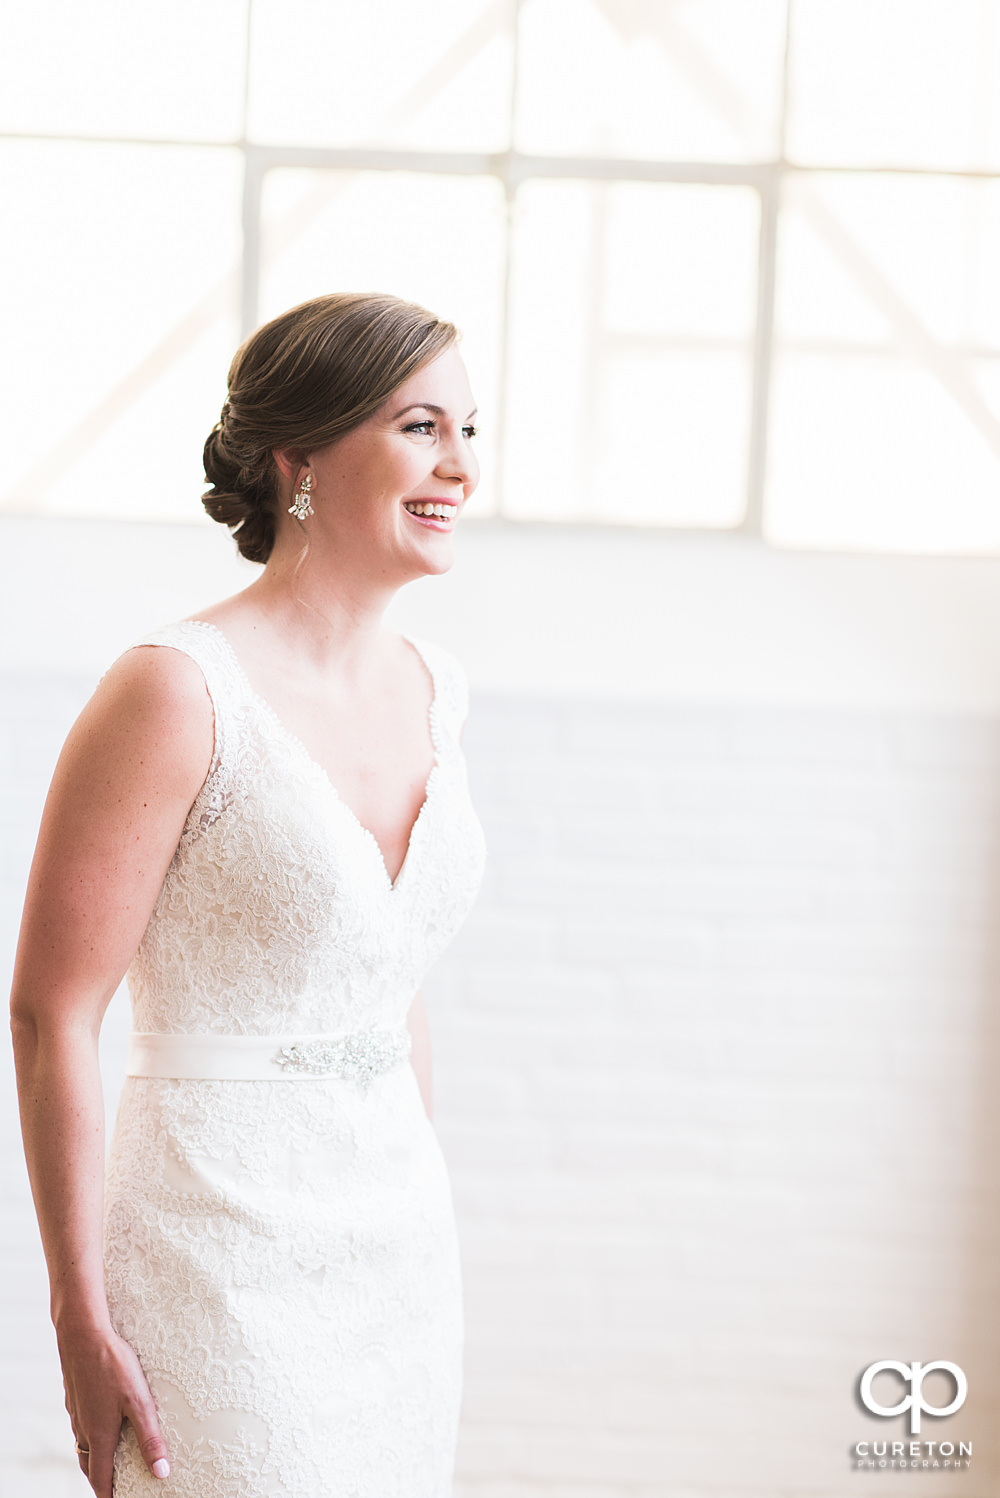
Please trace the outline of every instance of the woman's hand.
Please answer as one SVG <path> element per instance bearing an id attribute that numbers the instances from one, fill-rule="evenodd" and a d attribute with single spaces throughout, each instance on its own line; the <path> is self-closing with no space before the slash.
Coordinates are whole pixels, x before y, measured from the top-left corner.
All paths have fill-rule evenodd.
<path id="1" fill-rule="evenodd" d="M 131 1421 L 143 1459 L 153 1476 L 161 1479 L 169 1476 L 168 1452 L 149 1389 L 135 1352 L 109 1328 L 104 1333 L 59 1332 L 58 1338 L 66 1395 L 66 1404 L 75 1436 L 80 1466 L 98 1498 L 112 1498 L 114 1457 L 124 1419 Z"/>

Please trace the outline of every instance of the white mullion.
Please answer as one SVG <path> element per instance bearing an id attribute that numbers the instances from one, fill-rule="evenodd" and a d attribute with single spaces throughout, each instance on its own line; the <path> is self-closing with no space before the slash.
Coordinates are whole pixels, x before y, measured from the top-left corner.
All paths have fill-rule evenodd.
<path id="1" fill-rule="evenodd" d="M 777 159 L 761 192 L 761 219 L 758 254 L 758 281 L 750 438 L 748 458 L 746 511 L 740 531 L 759 539 L 763 534 L 765 489 L 767 476 L 770 394 L 773 370 L 774 314 L 776 279 L 776 253 L 783 172 L 785 167 L 794 0 L 786 0 L 784 48 L 783 52 Z"/>
<path id="2" fill-rule="evenodd" d="M 374 148 L 334 148 L 257 145 L 256 149 L 266 170 L 273 168 L 333 169 L 363 171 L 397 171 L 435 175 L 471 175 L 495 177 L 515 191 L 527 179 L 547 179 L 695 184 L 764 188 L 775 168 L 772 163 L 659 162 L 630 158 L 553 157 L 528 155 L 512 150 L 499 153 L 429 152 Z"/>
<path id="3" fill-rule="evenodd" d="M 496 515 L 504 518 L 506 514 L 507 445 L 509 433 L 509 399 L 508 386 L 511 357 L 511 297 L 513 245 L 517 182 L 506 169 L 502 176 L 504 195 L 503 270 L 501 292 L 499 365 L 497 390 L 498 406 L 496 415 L 495 460 L 495 493 Z M 519 52 L 520 0 L 511 0 L 512 69 L 508 109 L 508 131 L 505 163 L 509 163 L 515 147 Z"/>
<path id="4" fill-rule="evenodd" d="M 773 163 L 743 163 L 662 161 L 637 158 L 536 156 L 513 152 L 511 168 L 520 180 L 532 178 L 579 179 L 598 181 L 621 181 L 763 187 L 773 169 Z"/>
<path id="5" fill-rule="evenodd" d="M 416 174 L 449 175 L 500 175 L 494 156 L 486 153 L 399 150 L 390 148 L 343 148 L 280 146 L 257 144 L 256 148 L 266 171 L 273 168 L 294 169 L 298 168 L 367 171 L 401 171 Z"/>
<path id="6" fill-rule="evenodd" d="M 245 40 L 243 90 L 241 109 L 241 143 L 245 149 L 249 136 L 249 118 L 251 83 L 251 64 L 253 0 L 246 0 L 245 21 Z"/>
<path id="7" fill-rule="evenodd" d="M 584 360 L 583 414 L 580 443 L 584 473 L 580 496 L 584 519 L 593 519 L 598 495 L 595 480 L 601 454 L 601 445 L 606 439 L 605 424 L 600 418 L 600 393 L 603 380 L 607 340 L 603 314 L 607 270 L 606 255 L 609 181 L 592 181 L 587 206 L 588 254 L 585 284 L 587 288 L 586 306 L 582 320 L 587 333 Z"/>
<path id="8" fill-rule="evenodd" d="M 261 255 L 261 224 L 263 176 L 266 168 L 255 148 L 244 143 L 244 174 L 242 204 L 242 229 L 243 239 L 240 283 L 240 337 L 242 342 L 256 328 L 259 318 Z"/>
<path id="9" fill-rule="evenodd" d="M 781 181 L 781 171 L 775 168 L 771 181 L 761 195 L 761 218 L 759 239 L 756 323 L 754 342 L 750 438 L 748 455 L 746 512 L 740 530 L 754 536 L 761 536 L 763 528 L 763 507 L 766 476 L 769 407 L 773 349 L 776 247 Z"/>

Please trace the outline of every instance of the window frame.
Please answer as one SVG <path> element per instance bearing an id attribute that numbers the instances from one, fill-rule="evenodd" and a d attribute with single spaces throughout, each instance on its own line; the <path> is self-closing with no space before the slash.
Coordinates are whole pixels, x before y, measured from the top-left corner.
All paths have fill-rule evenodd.
<path id="1" fill-rule="evenodd" d="M 242 161 L 242 250 L 238 268 L 240 337 L 246 337 L 258 325 L 262 274 L 262 206 L 264 183 L 269 171 L 285 169 L 489 177 L 501 185 L 506 206 L 499 376 L 499 407 L 493 423 L 496 430 L 496 520 L 526 526 L 534 523 L 719 536 L 742 535 L 764 539 L 770 405 L 774 365 L 778 241 L 784 183 L 793 176 L 905 174 L 920 177 L 1000 181 L 1000 171 L 867 165 L 855 166 L 793 162 L 786 155 L 790 58 L 796 0 L 785 0 L 784 38 L 777 109 L 776 151 L 772 159 L 746 162 L 666 160 L 580 155 L 529 154 L 512 147 L 495 153 L 381 148 L 278 145 L 251 139 L 248 132 L 253 0 L 245 0 L 246 37 L 243 64 L 243 114 L 240 138 L 231 141 L 29 132 L 0 132 L 0 139 L 233 150 Z M 752 336 L 750 421 L 743 518 L 735 525 L 663 524 L 637 526 L 628 522 L 579 516 L 537 522 L 521 514 L 511 515 L 505 506 L 504 463 L 507 444 L 507 380 L 511 348 L 510 292 L 513 212 L 517 193 L 525 182 L 541 179 L 612 183 L 691 184 L 749 189 L 758 196 L 759 212 L 754 330 Z M 509 99 L 508 141 L 515 141 L 519 22 L 522 0 L 507 0 L 509 31 L 515 48 Z"/>

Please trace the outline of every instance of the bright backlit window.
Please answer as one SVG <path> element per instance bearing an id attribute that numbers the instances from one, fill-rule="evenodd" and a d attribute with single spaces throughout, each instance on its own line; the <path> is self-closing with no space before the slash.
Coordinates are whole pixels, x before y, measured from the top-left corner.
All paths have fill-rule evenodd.
<path id="1" fill-rule="evenodd" d="M 177 0 L 149 7 L 117 0 L 48 0 L 44 6 L 9 7 L 0 23 L 0 170 L 8 231 L 0 241 L 0 292 L 8 353 L 2 371 L 6 466 L 2 507 L 9 512 L 197 520 L 201 446 L 223 400 L 225 367 L 242 333 L 291 304 L 333 289 L 384 289 L 415 299 L 458 322 L 481 409 L 483 484 L 471 512 L 521 522 L 580 522 L 748 532 L 785 546 L 956 552 L 1000 551 L 1000 0 L 438 0 L 416 13 L 409 0 Z"/>

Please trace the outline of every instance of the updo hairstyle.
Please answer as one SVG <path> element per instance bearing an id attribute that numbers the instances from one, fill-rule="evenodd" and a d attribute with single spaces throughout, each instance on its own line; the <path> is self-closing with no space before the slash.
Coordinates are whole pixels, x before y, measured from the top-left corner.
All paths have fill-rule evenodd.
<path id="1" fill-rule="evenodd" d="M 231 528 L 241 554 L 253 562 L 267 562 L 275 540 L 279 475 L 272 454 L 275 449 L 301 449 L 303 454 L 326 445 L 361 424 L 423 365 L 436 357 L 457 340 L 457 328 L 416 305 L 388 295 L 347 293 L 319 297 L 295 307 L 257 329 L 238 349 L 228 373 L 228 398 L 204 448 L 205 477 L 211 486 L 201 500 L 211 518 Z"/>

